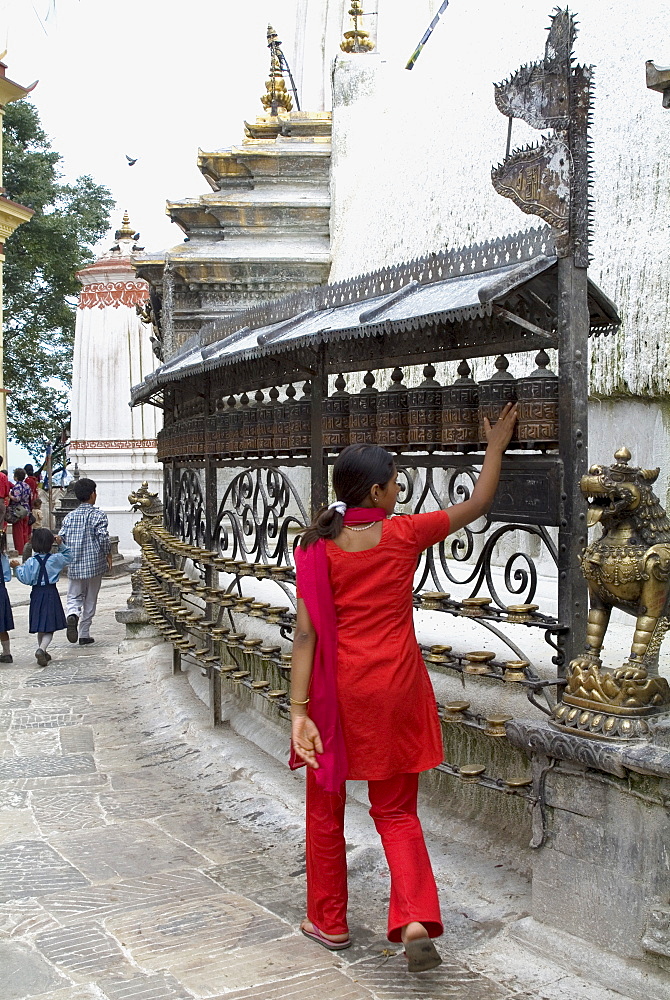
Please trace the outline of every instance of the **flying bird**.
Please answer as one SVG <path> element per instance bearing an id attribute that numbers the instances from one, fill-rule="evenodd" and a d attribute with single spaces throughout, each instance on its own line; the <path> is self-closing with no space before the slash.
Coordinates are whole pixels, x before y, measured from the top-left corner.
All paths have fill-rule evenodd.
<path id="1" fill-rule="evenodd" d="M 133 158 L 125 154 L 126 155 L 126 159 L 128 162 L 128 166 L 132 167 L 136 163 L 138 158 Z"/>

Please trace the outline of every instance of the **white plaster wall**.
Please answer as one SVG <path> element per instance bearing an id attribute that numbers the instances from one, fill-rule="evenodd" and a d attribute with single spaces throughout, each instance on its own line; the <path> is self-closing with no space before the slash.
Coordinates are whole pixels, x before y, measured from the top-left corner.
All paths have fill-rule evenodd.
<path id="1" fill-rule="evenodd" d="M 349 0 L 319 0 L 318 4 L 310 0 L 294 0 L 295 10 L 294 35 L 284 47 L 298 90 L 302 110 L 330 110 L 332 103 L 332 62 L 342 40 L 345 27 L 348 20 L 346 13 L 350 6 Z M 288 17 L 284 15 L 283 20 L 288 21 Z"/>
<path id="2" fill-rule="evenodd" d="M 138 384 L 156 367 L 157 361 L 151 349 L 149 333 L 132 306 L 78 308 L 76 318 L 71 407 L 71 438 L 75 446 L 68 449 L 70 463 L 78 465 L 80 476 L 91 478 L 98 484 L 98 504 L 108 515 L 111 534 L 119 536 L 119 550 L 126 558 L 137 554 L 139 549 L 132 536 L 132 528 L 138 516 L 129 509 L 128 494 L 146 479 L 152 491 L 162 494 L 162 468 L 157 462 L 155 449 L 143 447 L 141 441 L 154 440 L 162 424 L 162 413 L 158 408 L 147 405 L 131 409 L 129 405 L 131 386 Z M 78 442 L 116 442 L 109 448 L 78 448 Z M 119 447 L 119 442 L 127 443 L 127 447 Z"/>
<path id="3" fill-rule="evenodd" d="M 140 383 L 156 366 L 147 329 L 130 306 L 77 309 L 73 371 L 71 436 L 73 440 L 122 439 L 154 439 L 162 423 L 160 410 L 150 405 L 131 409 L 129 405 L 131 387 Z"/>
<path id="4" fill-rule="evenodd" d="M 488 0 L 450 5 L 411 73 L 403 67 L 438 5 L 434 0 L 379 0 L 378 51 L 369 55 L 337 55 L 334 78 L 332 281 L 451 245 L 467 244 L 540 223 L 494 192 L 489 169 L 504 157 L 507 122 L 494 105 L 492 82 L 502 80 L 523 63 L 542 57 L 551 4 L 535 0 L 502 4 Z M 596 64 L 594 120 L 595 212 L 592 277 L 616 302 L 624 322 L 619 335 L 594 341 L 592 375 L 595 393 L 647 395 L 670 391 L 670 375 L 664 361 L 670 346 L 670 295 L 666 276 L 670 242 L 670 111 L 662 109 L 660 95 L 646 90 L 644 63 L 650 57 L 663 64 L 670 63 L 669 0 L 639 0 L 634 4 L 604 0 L 583 0 L 579 5 L 580 28 L 575 50 L 578 61 Z M 512 147 L 539 139 L 539 133 L 515 120 Z"/>

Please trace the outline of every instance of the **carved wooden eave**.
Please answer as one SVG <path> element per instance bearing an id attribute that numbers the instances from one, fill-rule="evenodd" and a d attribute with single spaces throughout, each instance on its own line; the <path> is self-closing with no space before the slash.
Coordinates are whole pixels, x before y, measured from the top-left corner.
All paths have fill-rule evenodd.
<path id="1" fill-rule="evenodd" d="M 0 108 L 8 104 L 26 97 L 37 85 L 37 81 L 35 81 L 27 87 L 21 85 L 6 77 L 6 64 L 0 60 Z"/>
<path id="2" fill-rule="evenodd" d="M 34 210 L 10 200 L 3 196 L 0 196 L 0 243 L 4 244 L 5 240 L 13 233 L 18 226 L 30 220 L 34 214 Z"/>
<path id="3" fill-rule="evenodd" d="M 429 355 L 433 360 L 491 355 L 513 339 L 514 350 L 525 351 L 558 344 L 556 320 L 557 259 L 551 230 L 546 227 L 482 245 L 435 254 L 346 281 L 297 293 L 208 325 L 175 357 L 132 391 L 133 404 L 152 400 L 166 385 L 215 371 L 218 381 L 246 391 L 264 385 L 269 378 L 279 384 L 309 372 L 310 360 L 323 345 L 325 372 L 364 370 L 383 359 L 385 365 L 421 363 Z M 593 334 L 612 331 L 620 323 L 615 307 L 601 290 L 589 281 L 590 328 Z"/>

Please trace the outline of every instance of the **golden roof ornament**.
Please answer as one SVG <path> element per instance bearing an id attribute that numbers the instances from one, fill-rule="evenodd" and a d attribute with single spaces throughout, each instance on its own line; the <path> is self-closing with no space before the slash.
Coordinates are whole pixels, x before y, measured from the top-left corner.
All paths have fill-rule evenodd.
<path id="1" fill-rule="evenodd" d="M 283 76 L 283 65 L 284 59 L 281 47 L 281 42 L 272 26 L 268 24 L 267 35 L 268 46 L 271 52 L 270 74 L 265 86 L 267 91 L 260 99 L 265 110 L 273 116 L 278 116 L 280 110 L 286 114 L 292 110 L 293 100 L 287 91 Z"/>
<path id="2" fill-rule="evenodd" d="M 357 52 L 355 53 L 368 52 L 373 50 L 375 46 L 368 32 L 359 27 L 359 19 L 365 16 L 361 6 L 360 0 L 352 0 L 350 9 L 348 12 L 352 20 L 353 28 L 344 32 L 344 39 L 340 44 L 341 50 L 348 53 Z"/>
<path id="3" fill-rule="evenodd" d="M 130 224 L 130 221 L 127 209 L 124 213 L 122 221 L 122 227 L 115 232 L 115 241 L 124 240 L 134 240 L 139 238 L 139 234 L 135 230 Z"/>

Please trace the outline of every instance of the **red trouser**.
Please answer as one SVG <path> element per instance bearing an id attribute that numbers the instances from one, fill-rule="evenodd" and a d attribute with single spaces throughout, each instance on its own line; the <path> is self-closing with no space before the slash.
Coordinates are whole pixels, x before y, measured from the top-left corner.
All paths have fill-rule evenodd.
<path id="1" fill-rule="evenodd" d="M 391 942 L 401 942 L 401 928 L 412 921 L 422 922 L 432 938 L 443 934 L 436 885 L 417 812 L 418 774 L 399 774 L 385 780 L 368 782 L 371 815 L 381 838 L 391 876 L 391 888 L 387 936 Z M 307 917 L 322 932 L 333 935 L 347 933 L 347 871 L 344 833 L 345 785 L 339 793 L 325 793 L 317 783 L 314 772 L 308 768 L 306 806 Z"/>
<path id="2" fill-rule="evenodd" d="M 31 533 L 31 526 L 29 525 L 28 516 L 18 521 L 12 525 L 12 533 L 14 545 L 19 555 L 22 555 L 23 549 L 29 538 Z"/>

